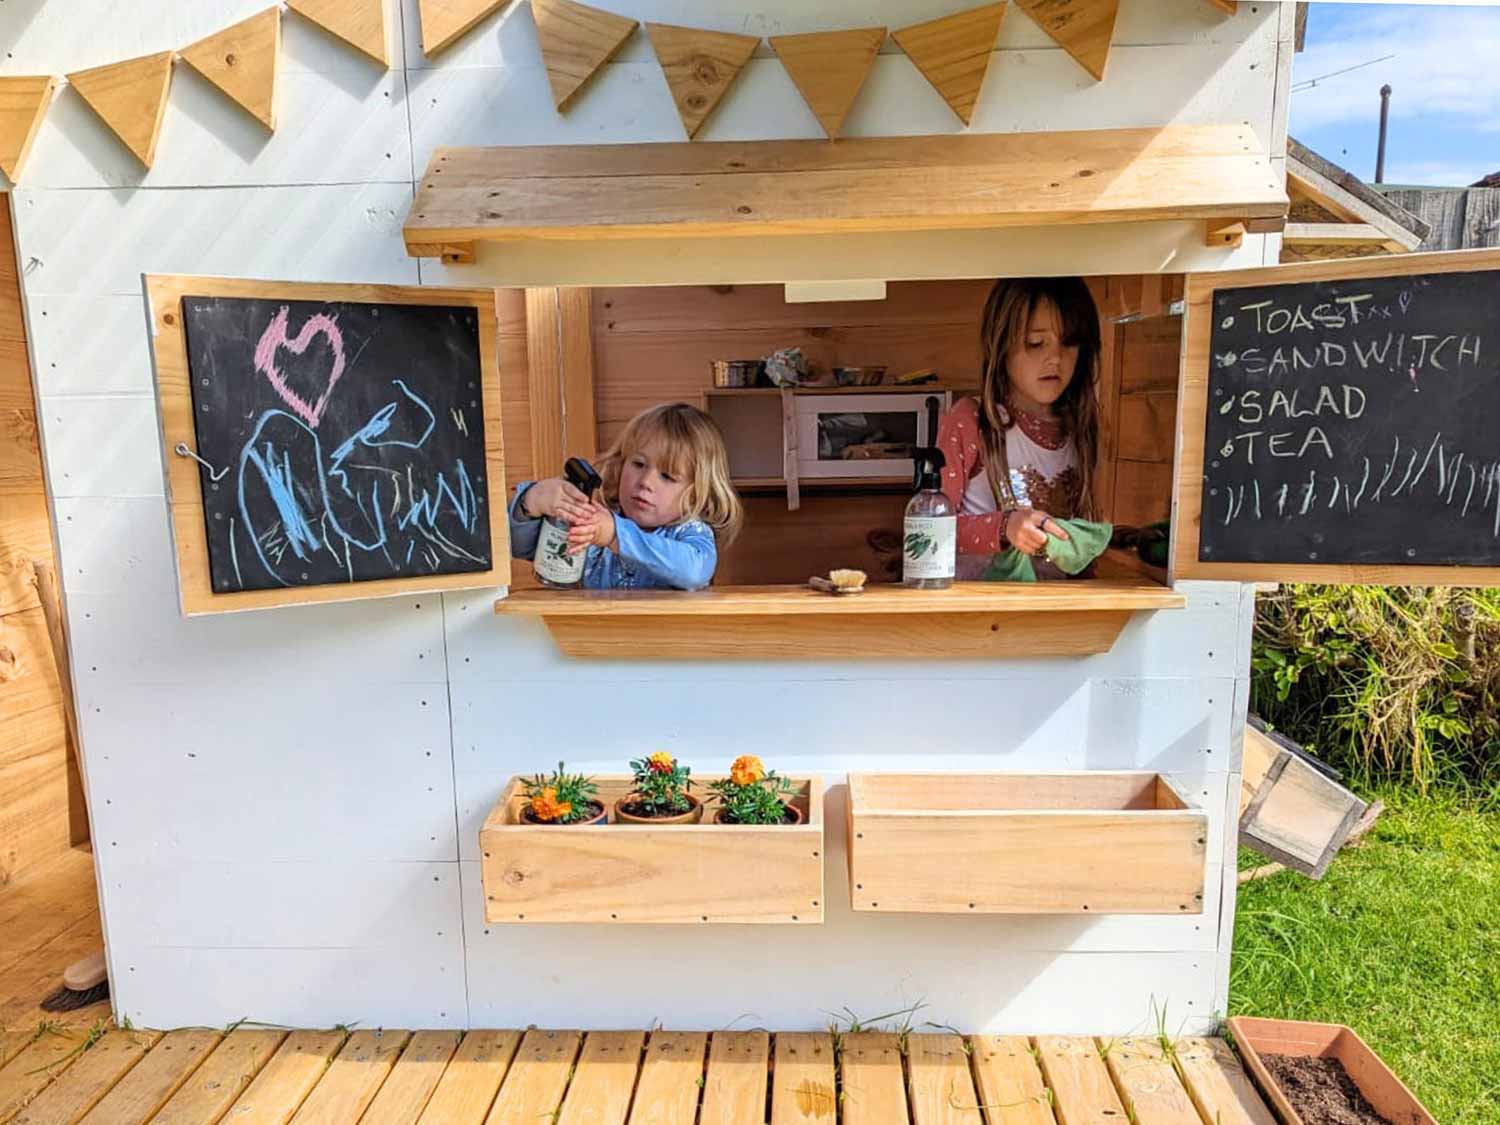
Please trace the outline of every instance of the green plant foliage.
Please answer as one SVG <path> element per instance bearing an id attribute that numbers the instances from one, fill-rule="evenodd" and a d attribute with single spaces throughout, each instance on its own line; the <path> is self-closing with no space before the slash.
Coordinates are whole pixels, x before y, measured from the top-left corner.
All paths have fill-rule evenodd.
<path id="1" fill-rule="evenodd" d="M 688 812 L 692 806 L 686 791 L 691 787 L 690 769 L 665 752 L 657 752 L 646 758 L 633 760 L 629 763 L 634 776 L 634 789 L 635 803 L 643 814 L 649 816 L 667 816 Z"/>
<path id="2" fill-rule="evenodd" d="M 1424 788 L 1438 779 L 1492 788 L 1500 779 L 1500 590 L 1289 585 L 1258 597 L 1252 663 L 1252 710 L 1320 757 L 1364 780 L 1407 779 Z"/>
<path id="3" fill-rule="evenodd" d="M 724 819 L 731 823 L 745 824 L 776 825 L 784 823 L 787 815 L 785 802 L 794 792 L 793 782 L 771 770 L 764 770 L 758 758 L 743 757 L 736 761 L 729 777 L 711 783 L 708 787 L 717 797 L 724 812 Z"/>
<path id="4" fill-rule="evenodd" d="M 581 774 L 570 774 L 565 771 L 564 762 L 559 762 L 557 770 L 549 775 L 539 774 L 525 781 L 525 792 L 532 815 L 540 821 L 566 824 L 584 820 L 595 814 L 594 806 L 598 804 L 597 787 L 593 779 Z"/>

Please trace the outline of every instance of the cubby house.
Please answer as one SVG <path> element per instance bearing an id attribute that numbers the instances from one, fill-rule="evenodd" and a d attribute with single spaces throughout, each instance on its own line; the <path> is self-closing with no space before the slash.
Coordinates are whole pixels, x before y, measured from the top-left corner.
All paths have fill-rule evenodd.
<path id="1" fill-rule="evenodd" d="M 742 73 L 711 114 L 685 123 L 641 20 L 773 35 L 913 26 L 963 11 L 945 0 L 839 5 L 599 0 L 612 45 L 583 76 L 541 53 L 556 0 L 502 6 L 404 0 L 390 6 L 291 4 L 280 31 L 275 130 L 184 70 L 139 146 L 119 143 L 78 89 L 65 89 L 38 128 L 10 199 L 56 537 L 115 1018 L 151 1029 L 253 1020 L 307 1027 L 720 1029 L 738 1020 L 784 1032 L 825 1030 L 829 1013 L 909 1009 L 970 1033 L 1096 1035 L 1171 1026 L 1206 1034 L 1226 1008 L 1234 914 L 1236 824 L 1255 582 L 1293 580 L 1496 581 L 1495 552 L 1476 514 L 1500 510 L 1500 488 L 1468 409 L 1449 422 L 1432 355 L 1460 376 L 1478 369 L 1494 252 L 1279 266 L 1294 5 L 1155 0 L 1071 4 L 1111 20 L 1064 42 L 1020 1 L 974 47 L 984 79 L 956 109 L 895 40 L 868 34 L 868 77 L 842 116 L 803 101 L 786 43 L 747 45 Z M 1081 275 L 1099 304 L 1103 343 L 1100 505 L 1121 526 L 1173 519 L 1169 566 L 1111 551 L 1093 580 L 908 592 L 892 581 L 890 541 L 909 491 L 904 473 L 831 470 L 801 447 L 798 412 L 847 397 L 874 406 L 976 391 L 980 304 L 998 276 Z M 640 406 L 673 398 L 704 404 L 725 429 L 750 521 L 709 589 L 693 594 L 546 591 L 508 554 L 503 508 L 515 485 L 602 450 Z M 758 830 L 595 826 L 535 838 L 515 818 L 516 780 L 565 761 L 617 790 L 627 761 L 663 748 L 710 777 L 751 753 L 794 780 L 802 825 Z M 452 566 L 362 507 L 373 533 L 300 561 L 289 528 L 254 525 L 253 506 L 284 502 L 293 463 L 360 472 L 349 451 L 420 447 L 449 410 L 443 450 L 465 469 L 433 491 L 467 517 Z M 7 53 L 9 73 L 71 73 L 116 60 L 122 43 L 168 53 L 256 13 L 251 0 L 172 5 L 92 1 L 38 8 Z M 1394 326 L 1423 318 L 1420 400 L 1362 381 L 1374 343 L 1324 307 L 1353 305 Z M 714 366 L 800 346 L 817 370 L 885 367 L 880 385 L 783 390 L 715 386 Z M 1419 542 L 1393 544 L 1375 494 L 1408 487 L 1424 450 L 1440 463 L 1444 507 Z M 1350 365 L 1285 392 L 1297 439 L 1267 432 L 1246 460 L 1258 383 L 1331 363 L 1337 346 Z M 278 445 L 234 435 L 245 388 L 277 398 Z M 854 599 L 817 595 L 805 580 L 836 565 L 866 569 L 873 583 Z M 311 387 L 255 360 L 256 342 L 330 365 Z M 1285 450 L 1312 446 L 1315 425 L 1337 468 L 1308 481 Z M 352 6 L 385 17 L 329 34 L 316 14 Z M 370 412 L 326 444 L 313 432 L 353 401 Z M 333 347 L 335 319 L 383 343 L 364 353 Z M 372 371 L 421 409 L 359 397 Z M 642 990 L 642 963 L 681 986 Z M 240 544 L 270 576 L 251 589 Z"/>

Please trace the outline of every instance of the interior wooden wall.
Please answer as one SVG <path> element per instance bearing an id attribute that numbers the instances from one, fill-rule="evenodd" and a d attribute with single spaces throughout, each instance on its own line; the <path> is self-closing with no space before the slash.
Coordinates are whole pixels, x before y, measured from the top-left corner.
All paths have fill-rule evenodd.
<path id="1" fill-rule="evenodd" d="M 70 818 L 70 779 L 64 714 L 46 624 L 33 579 L 32 560 L 52 562 L 53 549 L 15 255 L 9 194 L 0 199 L 0 887 L 23 870 L 66 851 L 79 831 L 71 822 L 85 823 L 74 813 Z M 82 799 L 75 779 L 71 795 L 76 806 Z"/>
<path id="2" fill-rule="evenodd" d="M 1166 519 L 1170 510 L 1182 317 L 1169 315 L 1148 318 L 1119 326 L 1117 335 L 1118 369 L 1118 411 L 1113 429 L 1117 435 L 1112 521 L 1118 525 L 1142 525 Z"/>

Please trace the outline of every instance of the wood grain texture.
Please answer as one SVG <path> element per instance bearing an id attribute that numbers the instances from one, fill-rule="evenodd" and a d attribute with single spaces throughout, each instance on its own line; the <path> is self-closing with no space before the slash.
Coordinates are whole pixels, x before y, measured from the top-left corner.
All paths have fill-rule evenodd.
<path id="1" fill-rule="evenodd" d="M 279 1030 L 241 1027 L 229 1032 L 208 1057 L 172 1096 L 152 1120 L 155 1125 L 209 1125 L 220 1120 L 280 1047 L 287 1033 Z"/>
<path id="2" fill-rule="evenodd" d="M 55 93 L 56 79 L 51 75 L 0 77 L 0 167 L 13 185 L 20 179 L 36 133 Z"/>
<path id="3" fill-rule="evenodd" d="M 94 111 L 147 169 L 152 165 L 168 98 L 174 52 L 166 51 L 68 74 L 68 82 Z"/>
<path id="4" fill-rule="evenodd" d="M 387 0 L 285 0 L 287 7 L 356 49 L 385 68 L 390 66 L 385 7 Z"/>
<path id="5" fill-rule="evenodd" d="M 347 1033 L 341 1030 L 319 1031 L 297 1030 L 291 1032 L 233 1105 L 229 1118 L 238 1125 L 283 1125 L 290 1120 L 322 1078 L 332 1060 L 346 1040 Z"/>
<path id="6" fill-rule="evenodd" d="M 1287 753 L 1274 766 L 1244 815 L 1239 829 L 1242 843 L 1316 879 L 1320 879 L 1366 808 L 1366 802 L 1295 755 Z"/>
<path id="7" fill-rule="evenodd" d="M 832 1035 L 826 1032 L 810 1033 L 778 1032 L 775 1037 L 772 1079 L 770 1125 L 834 1125 L 837 1118 L 838 1097 L 835 1079 L 835 1053 Z"/>
<path id="8" fill-rule="evenodd" d="M 1097 1122 L 1128 1120 L 1125 1109 L 1095 1042 L 1087 1037 L 1042 1036 L 1034 1039 L 1039 1065 L 1058 1109 L 1059 1125 L 1092 1125 Z"/>
<path id="9" fill-rule="evenodd" d="M 1276 1125 L 1276 1119 L 1256 1091 L 1242 1064 L 1226 1041 L 1220 1038 L 1188 1038 L 1175 1043 L 1176 1064 L 1183 1082 L 1202 1119 L 1220 1125 Z"/>
<path id="10" fill-rule="evenodd" d="M 510 572 L 508 525 L 500 482 L 506 481 L 495 294 L 490 290 L 271 282 L 232 279 L 147 275 L 145 288 L 152 319 L 152 346 L 157 401 L 163 441 L 162 452 L 178 570 L 180 602 L 184 615 L 221 612 L 508 584 Z M 472 306 L 478 316 L 492 566 L 486 571 L 424 578 L 395 578 L 326 586 L 221 593 L 212 589 L 200 474 L 196 462 L 173 452 L 179 443 L 196 448 L 186 340 L 181 309 L 182 297 L 187 294 L 216 297 Z"/>
<path id="11" fill-rule="evenodd" d="M 1107 1066 L 1132 1120 L 1151 1125 L 1202 1125 L 1202 1120 L 1170 1060 L 1157 1040 L 1137 1037 L 1111 1040 L 1107 1044 Z"/>
<path id="12" fill-rule="evenodd" d="M 561 474 L 565 458 L 564 433 L 562 316 L 559 291 L 556 287 L 525 289 L 528 399 L 532 469 L 538 479 Z"/>
<path id="13" fill-rule="evenodd" d="M 351 1034 L 323 1077 L 293 1117 L 294 1125 L 341 1125 L 346 1122 L 359 1121 L 392 1069 L 410 1037 L 410 1033 L 404 1030 L 360 1029 Z"/>
<path id="14" fill-rule="evenodd" d="M 480 1125 L 488 1114 L 522 1040 L 522 1032 L 515 1030 L 477 1030 L 466 1033 L 419 1119 L 421 1125 Z"/>
<path id="15" fill-rule="evenodd" d="M 362 1125 L 406 1125 L 417 1120 L 430 1099 L 459 1044 L 462 1032 L 441 1030 L 426 1030 L 415 1032 L 364 1115 L 359 1119 Z"/>
<path id="16" fill-rule="evenodd" d="M 144 1125 L 159 1112 L 221 1043 L 223 1035 L 220 1031 L 205 1029 L 181 1029 L 166 1033 L 133 1068 L 119 1080 L 82 1120 L 82 1125 Z"/>
<path id="17" fill-rule="evenodd" d="M 698 1121 L 698 1125 L 765 1125 L 770 1051 L 770 1035 L 765 1031 L 730 1032 L 717 1031 L 712 1035 Z"/>
<path id="18" fill-rule="evenodd" d="M 511 0 L 419 0 L 421 43 L 424 56 L 431 58 L 456 41 L 490 15 L 506 7 Z"/>
<path id="19" fill-rule="evenodd" d="M 641 1071 L 628 1125 L 694 1125 L 700 1096 L 707 1035 L 696 1032 L 659 1031 L 652 1032 Z"/>
<path id="20" fill-rule="evenodd" d="M 911 1120 L 908 1114 L 906 1083 L 899 1040 L 895 1034 L 883 1032 L 858 1032 L 843 1034 L 838 1058 L 842 1091 L 840 1110 L 843 1125 L 890 1125 Z"/>
<path id="21" fill-rule="evenodd" d="M 1118 8 L 1118 0 L 1016 0 L 1019 7 L 1024 11 L 1098 82 L 1104 79 Z"/>
<path id="22" fill-rule="evenodd" d="M 1023 133 L 851 139 L 833 147 L 818 141 L 692 142 L 657 144 L 436 150 L 404 225 L 409 254 L 435 243 L 527 239 L 578 239 L 955 230 L 1138 220 L 1262 217 L 1279 222 L 1287 208 L 1284 178 L 1276 174 L 1248 126 L 1169 126 L 1070 133 Z"/>
<path id="23" fill-rule="evenodd" d="M 579 456 L 592 461 L 598 454 L 591 290 L 586 288 L 564 287 L 557 290 L 557 309 L 559 321 L 559 352 L 563 447 L 568 457 Z"/>
<path id="24" fill-rule="evenodd" d="M 33 560 L 34 579 L 49 640 L 49 649 L 58 687 L 58 697 L 66 728 L 66 761 L 68 784 L 69 843 L 75 848 L 89 840 L 90 827 L 79 752 L 80 741 L 76 702 L 73 692 L 72 665 L 59 584 L 55 568 L 50 562 Z"/>
<path id="25" fill-rule="evenodd" d="M 984 1106 L 989 1125 L 1056 1125 L 1051 1098 L 1031 1044 L 1024 1036 L 971 1036 L 969 1042 L 979 1101 Z"/>
<path id="26" fill-rule="evenodd" d="M 1207 816 L 1175 799 L 1165 808 L 1157 798 L 1159 777 L 1150 774 L 958 775 L 850 774 L 850 902 L 856 910 L 953 913 L 1201 913 L 1206 859 Z M 1146 801 L 1136 795 L 1148 781 Z"/>
<path id="27" fill-rule="evenodd" d="M 86 1036 L 86 1028 L 63 1028 L 58 1030 L 45 1030 L 29 1035 L 25 1046 L 0 1069 L 0 1121 L 9 1122 L 70 1067 L 80 1055 Z"/>
<path id="28" fill-rule="evenodd" d="M 570 1030 L 544 1030 L 535 1028 L 526 1032 L 486 1121 L 486 1125 L 534 1125 L 539 1120 L 554 1119 L 562 1101 L 581 1042 L 581 1033 Z"/>
<path id="29" fill-rule="evenodd" d="M 804 814 L 803 824 L 775 826 L 719 825 L 707 815 L 703 824 L 667 827 L 572 826 L 560 831 L 523 823 L 520 815 L 524 800 L 521 778 L 514 778 L 480 830 L 481 872 L 485 895 L 485 918 L 490 923 L 603 922 L 642 923 L 821 923 L 823 916 L 823 853 L 822 784 L 816 779 L 794 778 L 794 803 Z M 629 775 L 596 775 L 600 799 L 613 816 L 613 803 L 633 791 Z M 736 875 L 753 856 L 758 879 L 749 883 Z M 715 779 L 709 774 L 696 780 L 703 786 Z"/>
<path id="30" fill-rule="evenodd" d="M 907 1039 L 907 1075 L 913 1125 L 983 1125 L 971 1071 L 968 1048 L 963 1038 L 956 1034 L 910 1034 Z"/>
<path id="31" fill-rule="evenodd" d="M 884 26 L 769 37 L 770 44 L 828 138 L 837 139 L 847 116 L 862 88 L 886 34 Z"/>
<path id="32" fill-rule="evenodd" d="M 1007 4 L 998 2 L 892 31 L 892 37 L 965 125 L 970 124 Z"/>
<path id="33" fill-rule="evenodd" d="M 645 1044 L 645 1033 L 638 1031 L 592 1031 L 587 1034 L 556 1125 L 625 1125 Z"/>
<path id="34" fill-rule="evenodd" d="M 9 1119 L 10 1125 L 72 1125 L 86 1115 L 110 1090 L 138 1064 L 161 1036 L 160 1032 L 127 1030 L 115 1028 L 108 1031 L 74 1061 L 62 1074 L 19 1113 Z"/>
<path id="35" fill-rule="evenodd" d="M 1185 339 L 1180 379 L 1178 441 L 1172 490 L 1172 573 L 1174 580 L 1184 578 L 1249 582 L 1313 582 L 1342 584 L 1500 586 L 1500 567 L 1424 566 L 1202 562 L 1198 558 L 1202 519 L 1202 488 L 1212 320 L 1211 309 L 1214 291 L 1250 286 L 1492 270 L 1500 268 L 1500 250 L 1472 250 L 1305 263 L 1190 275 L 1187 282 Z"/>
<path id="36" fill-rule="evenodd" d="M 689 138 L 696 137 L 759 44 L 759 37 L 648 22 L 647 32 Z"/>
<path id="37" fill-rule="evenodd" d="M 280 7 L 273 7 L 183 48 L 179 57 L 269 130 L 275 130 L 276 85 L 279 68 L 280 40 Z"/>
<path id="38" fill-rule="evenodd" d="M 539 42 L 556 109 L 561 113 L 567 109 L 597 71 L 623 47 L 638 25 L 638 21 L 569 0 L 531 0 Z"/>

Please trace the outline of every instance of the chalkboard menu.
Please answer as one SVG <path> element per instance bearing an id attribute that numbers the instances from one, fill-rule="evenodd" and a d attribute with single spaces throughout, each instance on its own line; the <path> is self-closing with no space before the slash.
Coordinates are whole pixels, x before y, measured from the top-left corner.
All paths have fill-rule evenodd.
<path id="1" fill-rule="evenodd" d="M 217 593 L 483 572 L 492 566 L 478 314 L 476 308 L 187 295 L 181 302 L 212 589 Z"/>
<path id="2" fill-rule="evenodd" d="M 1216 290 L 1212 297 L 1198 558 L 1202 562 L 1267 562 L 1291 564 L 1500 565 L 1500 270 L 1269 285 Z"/>

